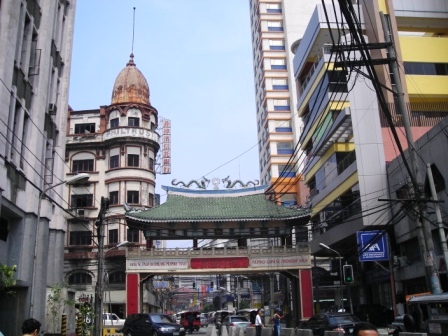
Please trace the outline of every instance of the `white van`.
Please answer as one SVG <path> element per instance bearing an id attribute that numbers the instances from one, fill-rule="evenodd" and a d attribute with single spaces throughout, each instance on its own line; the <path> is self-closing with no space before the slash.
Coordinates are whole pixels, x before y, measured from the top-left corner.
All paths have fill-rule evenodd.
<path id="1" fill-rule="evenodd" d="M 116 314 L 112 313 L 103 313 L 103 327 L 108 327 L 117 329 L 117 331 L 121 330 L 123 327 L 125 320 L 126 319 L 120 319 Z"/>

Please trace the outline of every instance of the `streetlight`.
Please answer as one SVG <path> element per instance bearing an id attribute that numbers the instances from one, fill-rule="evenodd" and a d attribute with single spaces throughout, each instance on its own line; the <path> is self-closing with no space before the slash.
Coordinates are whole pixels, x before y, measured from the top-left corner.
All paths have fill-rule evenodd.
<path id="1" fill-rule="evenodd" d="M 128 244 L 130 242 L 126 240 L 124 241 L 119 243 L 115 246 L 108 249 L 104 252 L 104 256 L 111 250 L 118 248 L 122 246 L 124 246 Z"/>
<path id="2" fill-rule="evenodd" d="M 45 195 L 48 191 L 57 187 L 63 184 L 69 185 L 86 183 L 89 179 L 90 175 L 86 173 L 79 173 L 63 181 L 53 185 L 51 185 L 44 189 L 40 192 L 38 201 L 37 218 L 36 230 L 35 241 L 34 261 L 33 266 L 32 283 L 30 297 L 30 305 L 29 316 L 34 318 L 34 309 L 35 297 L 37 294 L 35 290 L 36 282 L 37 261 L 39 246 L 38 241 L 40 228 L 41 208 L 42 201 Z M 40 316 L 38 320 L 42 320 Z"/>
<path id="3" fill-rule="evenodd" d="M 342 268 L 342 258 L 339 252 L 322 243 L 319 243 L 319 247 L 320 246 L 333 252 L 337 254 L 339 258 L 339 268 L 340 282 L 340 286 L 341 304 L 341 308 L 344 309 L 343 298 L 343 289 Z"/>

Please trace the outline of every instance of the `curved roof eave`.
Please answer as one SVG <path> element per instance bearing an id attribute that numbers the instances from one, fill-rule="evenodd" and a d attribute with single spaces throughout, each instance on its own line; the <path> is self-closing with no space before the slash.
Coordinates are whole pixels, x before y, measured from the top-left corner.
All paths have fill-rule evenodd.
<path id="1" fill-rule="evenodd" d="M 145 223 L 170 223 L 177 222 L 181 223 L 182 222 L 186 223 L 193 222 L 209 222 L 213 221 L 220 222 L 226 222 L 249 221 L 279 221 L 299 219 L 301 218 L 310 217 L 311 211 L 309 213 L 297 216 L 289 217 L 278 217 L 274 218 L 270 217 L 263 217 L 255 218 L 257 217 L 245 218 L 191 218 L 187 219 L 181 218 L 172 218 L 168 220 L 166 219 L 144 219 L 136 217 L 133 217 L 129 215 L 125 215 L 125 218 L 138 222 Z"/>

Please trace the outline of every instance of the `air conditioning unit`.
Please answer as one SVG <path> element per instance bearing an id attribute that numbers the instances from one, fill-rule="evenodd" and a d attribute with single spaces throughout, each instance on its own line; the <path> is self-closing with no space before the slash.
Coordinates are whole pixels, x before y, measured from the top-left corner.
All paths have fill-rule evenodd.
<path id="1" fill-rule="evenodd" d="M 77 216 L 80 217 L 84 217 L 85 215 L 85 209 L 78 209 L 77 212 Z"/>
<path id="2" fill-rule="evenodd" d="M 50 102 L 48 109 L 48 113 L 51 115 L 56 115 L 57 110 L 57 106 L 55 104 L 51 103 Z"/>

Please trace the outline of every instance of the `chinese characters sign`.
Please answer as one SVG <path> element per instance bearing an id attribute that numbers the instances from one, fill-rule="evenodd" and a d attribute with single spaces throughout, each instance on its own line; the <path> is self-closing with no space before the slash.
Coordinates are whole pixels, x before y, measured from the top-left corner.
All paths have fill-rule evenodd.
<path id="1" fill-rule="evenodd" d="M 161 152 L 160 165 L 161 169 L 160 174 L 171 174 L 171 120 L 167 119 L 161 119 L 161 132 L 162 134 L 160 140 Z"/>

